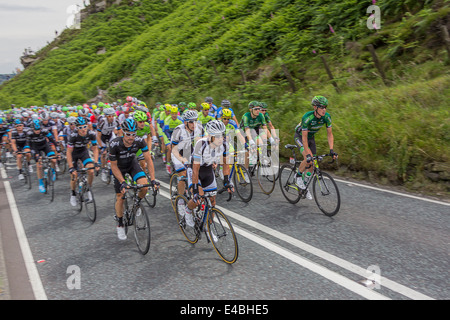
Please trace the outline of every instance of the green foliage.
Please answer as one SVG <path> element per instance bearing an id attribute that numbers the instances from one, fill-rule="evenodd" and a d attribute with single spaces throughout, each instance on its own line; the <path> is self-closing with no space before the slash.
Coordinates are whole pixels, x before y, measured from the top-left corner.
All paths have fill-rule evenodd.
<path id="1" fill-rule="evenodd" d="M 449 0 L 377 0 L 382 13 L 382 29 L 375 32 L 366 28 L 367 10 L 372 0 L 313 0 L 235 0 L 217 1 L 201 0 L 189 1 L 173 0 L 169 1 L 143 0 L 134 4 L 113 5 L 102 12 L 93 14 L 83 21 L 81 30 L 65 30 L 58 39 L 38 53 L 40 60 L 28 68 L 20 75 L 0 86 L 0 105 L 31 105 L 49 103 L 81 103 L 96 96 L 98 88 L 107 90 L 111 101 L 131 94 L 151 103 L 158 101 L 176 103 L 180 101 L 202 102 L 205 96 L 213 96 L 217 101 L 228 98 L 239 117 L 246 111 L 249 100 L 263 100 L 269 104 L 272 119 L 281 132 L 282 143 L 292 142 L 293 129 L 305 111 L 310 110 L 311 97 L 319 93 L 330 98 L 337 151 L 341 151 L 341 161 L 354 170 L 373 171 L 400 182 L 409 181 L 415 168 L 422 168 L 427 161 L 449 162 L 448 103 L 449 72 L 441 66 L 446 54 L 436 26 L 449 18 Z M 389 88 L 385 87 L 366 48 L 367 43 L 374 45 L 391 84 Z M 342 94 L 336 93 L 318 56 L 325 54 Z M 298 90 L 294 94 L 282 66 L 287 66 Z M 327 149 L 325 133 L 321 132 L 317 140 L 319 148 Z M 393 112 L 393 106 L 401 106 L 401 112 Z M 106 53 L 97 53 L 104 48 Z"/>

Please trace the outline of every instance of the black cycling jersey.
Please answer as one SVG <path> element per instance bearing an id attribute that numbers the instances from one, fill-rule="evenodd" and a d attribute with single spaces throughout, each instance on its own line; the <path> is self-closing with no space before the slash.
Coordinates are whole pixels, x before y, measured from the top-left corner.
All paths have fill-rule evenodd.
<path id="1" fill-rule="evenodd" d="M 91 142 L 92 145 L 95 146 L 97 145 L 97 141 L 95 132 L 93 131 L 88 131 L 86 135 L 84 136 L 79 135 L 77 131 L 73 132 L 72 132 L 68 138 L 68 144 L 67 142 L 68 147 L 72 147 L 75 151 L 87 148 L 88 143 Z"/>
<path id="2" fill-rule="evenodd" d="M 31 129 L 27 131 L 27 135 L 28 145 L 33 148 L 34 147 L 39 147 L 44 145 L 47 144 L 47 140 L 48 140 L 53 143 L 56 143 L 52 134 L 46 129 L 42 129 L 37 133 L 36 133 Z"/>
<path id="3" fill-rule="evenodd" d="M 138 150 L 142 150 L 142 152 L 148 152 L 148 148 L 147 144 L 143 138 L 135 136 L 136 137 L 133 143 L 130 147 L 126 147 L 123 141 L 123 137 L 118 137 L 114 139 L 110 142 L 110 161 L 117 161 L 117 166 L 120 168 L 127 168 L 131 166 L 136 157 L 135 155 Z"/>
<path id="4" fill-rule="evenodd" d="M 11 139 L 16 141 L 16 146 L 22 148 L 25 146 L 26 146 L 28 138 L 27 135 L 27 131 L 23 130 L 19 133 L 15 128 L 12 132 Z"/>

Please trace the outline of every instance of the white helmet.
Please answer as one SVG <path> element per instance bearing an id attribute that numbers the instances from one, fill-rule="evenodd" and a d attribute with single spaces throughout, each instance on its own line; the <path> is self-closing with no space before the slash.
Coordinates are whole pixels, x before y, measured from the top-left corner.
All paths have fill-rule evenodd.
<path id="1" fill-rule="evenodd" d="M 184 121 L 188 121 L 197 120 L 198 116 L 198 113 L 196 111 L 192 110 L 187 110 L 183 115 L 183 119 Z"/>
<path id="2" fill-rule="evenodd" d="M 223 134 L 226 130 L 225 126 L 222 121 L 216 120 L 214 120 L 207 123 L 205 128 L 206 132 L 210 135 L 216 135 Z"/>

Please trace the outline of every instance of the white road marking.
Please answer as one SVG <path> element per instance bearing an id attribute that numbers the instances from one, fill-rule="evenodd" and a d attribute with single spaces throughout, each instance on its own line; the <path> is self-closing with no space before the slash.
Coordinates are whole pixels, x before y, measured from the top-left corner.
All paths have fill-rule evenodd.
<path id="1" fill-rule="evenodd" d="M 37 270 L 28 241 L 17 207 L 14 196 L 9 181 L 3 181 L 13 220 L 14 224 L 20 247 L 34 295 L 37 300 L 47 300 L 47 297 L 41 281 L 41 279 Z M 7 176 L 4 168 L 0 168 L 2 178 L 6 178 Z"/>
<path id="2" fill-rule="evenodd" d="M 413 199 L 425 201 L 442 205 L 449 206 L 450 206 L 450 203 L 436 200 L 430 199 L 424 197 L 416 196 L 408 194 L 384 189 L 376 187 L 366 185 L 353 182 L 334 178 L 335 181 L 347 184 L 348 185 L 353 185 L 378 191 L 385 192 L 405 197 L 413 198 Z"/>
<path id="3" fill-rule="evenodd" d="M 225 215 L 258 230 L 314 255 L 367 279 L 369 274 L 367 270 L 352 263 L 312 246 L 292 237 L 275 230 L 220 206 L 215 206 L 223 211 Z M 323 276 L 337 283 L 341 284 L 342 280 L 332 271 L 321 266 L 320 267 L 326 269 L 327 271 L 320 269 L 310 269 L 319 265 L 310 261 L 260 237 L 237 226 L 233 226 L 236 232 L 283 256 Z M 412 299 L 423 300 L 434 300 L 428 296 L 381 276 L 380 277 L 380 285 Z M 169 184 L 160 181 L 161 186 L 169 189 Z M 162 191 L 161 194 L 165 197 L 170 199 L 169 193 Z M 343 282 L 344 286 L 352 290 L 353 286 Z M 362 288 L 362 285 L 349 279 L 344 278 L 351 281 Z M 274 251 L 273 248 L 281 248 L 282 250 Z"/>

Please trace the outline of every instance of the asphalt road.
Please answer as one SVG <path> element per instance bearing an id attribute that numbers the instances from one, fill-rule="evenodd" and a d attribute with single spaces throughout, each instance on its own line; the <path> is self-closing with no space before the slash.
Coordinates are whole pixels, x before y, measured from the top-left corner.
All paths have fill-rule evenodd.
<path id="1" fill-rule="evenodd" d="M 177 226 L 174 213 L 167 195 L 169 178 L 158 159 L 157 166 L 157 177 L 163 184 L 155 209 L 150 209 L 152 240 L 149 253 L 143 257 L 138 251 L 131 233 L 126 241 L 118 240 L 115 229 L 114 212 L 114 193 L 112 185 L 105 185 L 98 176 L 93 184 L 97 205 L 97 221 L 92 224 L 83 212 L 79 213 L 69 204 L 69 178 L 67 173 L 56 180 L 55 201 L 50 204 L 47 196 L 38 193 L 36 180 L 30 191 L 18 181 L 16 169 L 9 165 L 5 181 L 9 181 L 32 258 L 28 269 L 35 270 L 38 280 L 31 274 L 30 279 L 39 290 L 36 298 L 54 300 L 132 300 L 176 300 L 181 299 L 204 300 L 293 300 L 432 299 L 446 300 L 450 298 L 449 264 L 450 203 L 425 201 L 421 199 L 365 187 L 339 179 L 338 183 L 342 200 L 340 212 L 331 219 L 320 212 L 314 201 L 302 200 L 296 205 L 289 204 L 282 195 L 278 185 L 270 196 L 264 195 L 254 179 L 254 195 L 250 203 L 243 203 L 237 196 L 227 203 L 223 194 L 218 199 L 218 205 L 231 220 L 238 236 L 239 258 L 233 266 L 225 264 L 203 237 L 195 246 L 188 243 Z M 361 283 L 368 278 L 375 280 L 375 288 L 369 288 Z M 27 279 L 9 278 L 10 286 Z M 3 241 L 4 249 L 9 245 Z M 5 264 L 9 263 L 6 255 Z"/>

